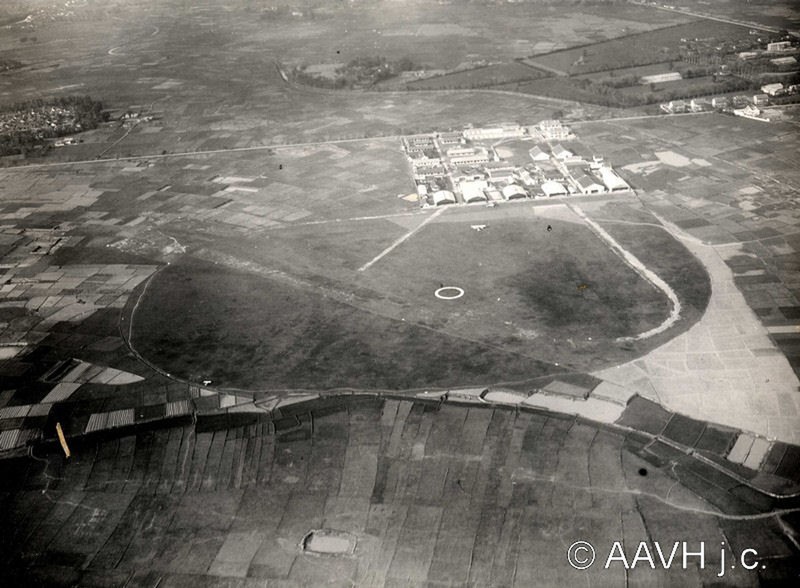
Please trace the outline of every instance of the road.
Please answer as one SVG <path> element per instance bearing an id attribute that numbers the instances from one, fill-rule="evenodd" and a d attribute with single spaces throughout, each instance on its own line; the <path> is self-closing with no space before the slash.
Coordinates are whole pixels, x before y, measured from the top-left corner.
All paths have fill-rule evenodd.
<path id="1" fill-rule="evenodd" d="M 650 5 L 644 2 L 637 2 L 643 6 L 648 6 L 660 10 L 714 21 L 746 27 L 758 30 L 776 33 L 782 30 L 777 27 L 773 27 L 761 24 L 723 17 L 715 16 L 707 14 L 695 12 L 682 8 L 670 7 L 662 5 Z M 797 31 L 792 31 L 793 35 L 798 36 Z"/>
<path id="2" fill-rule="evenodd" d="M 101 164 L 130 161 L 138 161 L 230 153 L 243 152 L 322 146 L 327 145 L 368 142 L 378 140 L 400 140 L 402 135 L 373 135 L 359 138 L 289 143 L 280 143 L 243 147 L 174 152 L 170 153 L 153 153 L 133 156 L 100 158 L 68 161 L 24 164 L 3 169 L 4 172 L 9 172 L 39 168 L 63 167 L 67 166 L 93 164 Z M 571 125 L 637 120 L 682 116 L 691 116 L 707 114 L 710 112 L 670 114 L 643 115 L 571 121 L 566 121 Z"/>

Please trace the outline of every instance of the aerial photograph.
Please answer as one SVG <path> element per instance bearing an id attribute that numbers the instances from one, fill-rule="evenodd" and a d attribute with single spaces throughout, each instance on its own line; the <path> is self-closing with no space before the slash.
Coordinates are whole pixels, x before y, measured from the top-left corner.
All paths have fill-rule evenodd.
<path id="1" fill-rule="evenodd" d="M 800 585 L 800 2 L 793 0 L 551 0 L 1 0 L 0 5 L 0 587 L 116 588 L 400 587 L 776 587 Z"/>

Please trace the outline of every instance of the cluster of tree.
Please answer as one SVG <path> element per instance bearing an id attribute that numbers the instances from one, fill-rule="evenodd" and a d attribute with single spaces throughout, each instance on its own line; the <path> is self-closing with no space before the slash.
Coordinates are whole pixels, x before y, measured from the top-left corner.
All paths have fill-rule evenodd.
<path id="1" fill-rule="evenodd" d="M 650 91 L 632 92 L 623 92 L 616 88 L 586 79 L 569 81 L 581 90 L 581 95 L 583 100 L 610 107 L 625 107 L 640 106 L 673 100 L 695 98 L 710 95 L 749 89 L 753 87 L 750 81 L 741 78 L 730 76 L 708 84 L 696 85 L 689 87 L 676 87 L 656 91 L 651 84 Z M 567 94 L 563 93 L 559 97 L 569 98 Z"/>
<path id="2" fill-rule="evenodd" d="M 68 135 L 95 128 L 101 123 L 108 120 L 108 114 L 103 111 L 102 103 L 87 96 L 67 96 L 49 99 L 40 98 L 20 103 L 0 107 L 0 148 L 0 156 L 26 154 L 47 147 L 47 139 Z"/>
<path id="3" fill-rule="evenodd" d="M 498 73 L 498 75 L 493 75 L 488 71 L 495 66 L 481 66 L 475 68 L 436 75 L 413 81 L 406 86 L 406 90 L 455 90 L 491 88 L 501 84 L 508 84 L 528 81 L 541 78 L 541 72 L 530 67 L 530 73 L 522 73 L 510 76 L 506 73 Z M 481 70 L 485 70 L 486 75 L 477 75 L 469 77 L 470 72 L 477 72 Z"/>
<path id="4" fill-rule="evenodd" d="M 389 60 L 385 57 L 377 56 L 375 57 L 363 57 L 357 58 L 336 69 L 333 77 L 318 75 L 306 72 L 304 66 L 296 67 L 292 72 L 293 79 L 298 82 L 307 85 L 325 88 L 340 89 L 372 86 L 377 83 L 397 76 L 406 71 L 413 71 L 421 68 L 407 57 L 396 60 Z"/>
<path id="5" fill-rule="evenodd" d="M 12 59 L 0 59 L 0 72 L 4 71 L 8 71 L 20 68 L 24 65 L 20 62 Z"/>
<path id="6" fill-rule="evenodd" d="M 763 85 L 771 83 L 782 83 L 786 86 L 800 84 L 800 72 L 796 72 L 789 74 L 766 74 L 759 77 L 758 84 Z"/>

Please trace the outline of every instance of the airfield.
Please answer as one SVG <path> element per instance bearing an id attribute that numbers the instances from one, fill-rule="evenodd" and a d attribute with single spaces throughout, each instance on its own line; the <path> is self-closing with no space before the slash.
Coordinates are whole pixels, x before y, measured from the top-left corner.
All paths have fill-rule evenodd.
<path id="1" fill-rule="evenodd" d="M 705 585 L 717 579 L 721 541 L 732 559 L 755 547 L 765 565 L 757 570 L 731 569 L 725 580 L 734 585 L 778 584 L 799 569 L 796 538 L 800 455 L 798 232 L 796 113 L 770 124 L 712 113 L 658 116 L 510 92 L 338 92 L 298 87 L 283 79 L 275 62 L 351 51 L 376 35 L 367 16 L 342 47 L 307 43 L 342 24 L 339 18 L 274 22 L 271 37 L 247 10 L 121 2 L 106 8 L 94 5 L 56 28 L 19 29 L 1 39 L 28 68 L 0 78 L 3 101 L 77 84 L 114 108 L 153 114 L 153 121 L 100 127 L 40 160 L 8 160 L 0 170 L 0 445 L 0 487 L 3 573 L 10 581 L 89 586 L 280 585 L 461 586 L 593 583 Z M 503 121 L 533 124 L 558 112 L 576 131 L 584 148 L 603 155 L 635 190 L 627 193 L 421 209 L 415 201 L 401 136 Z M 572 569 L 564 558 L 567 547 L 581 539 L 607 550 L 612 541 L 704 541 L 713 546 L 705 569 Z M 635 7 L 629 16 L 590 14 L 594 35 L 567 27 L 571 15 L 549 12 L 549 28 L 585 42 L 686 22 L 687 16 Z M 405 15 L 385 47 L 422 31 L 420 54 L 433 54 L 437 41 L 422 12 Z M 519 18 L 514 6 L 496 12 L 485 30 Z M 452 42 L 437 66 L 453 67 L 465 57 Z M 520 46 L 482 44 L 482 53 L 511 56 Z M 319 545 L 348 545 L 346 550 L 320 554 L 307 534 L 317 530 Z M 66 459 L 55 435 L 58 422 L 73 453 Z M 100 22 L 110 35 L 85 35 Z M 444 20 L 452 8 L 432 8 Z"/>

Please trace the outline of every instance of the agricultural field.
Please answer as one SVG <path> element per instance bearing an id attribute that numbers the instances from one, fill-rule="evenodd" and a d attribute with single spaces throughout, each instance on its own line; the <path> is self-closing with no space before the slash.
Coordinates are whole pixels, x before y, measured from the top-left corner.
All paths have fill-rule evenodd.
<path id="1" fill-rule="evenodd" d="M 728 42 L 734 42 L 738 39 L 748 39 L 749 33 L 747 27 L 704 20 L 666 27 L 645 33 L 634 34 L 618 39 L 557 51 L 527 60 L 532 64 L 556 70 L 572 75 L 651 64 L 680 59 L 679 49 L 682 39 L 692 40 L 696 38 L 704 40 L 709 44 Z"/>

